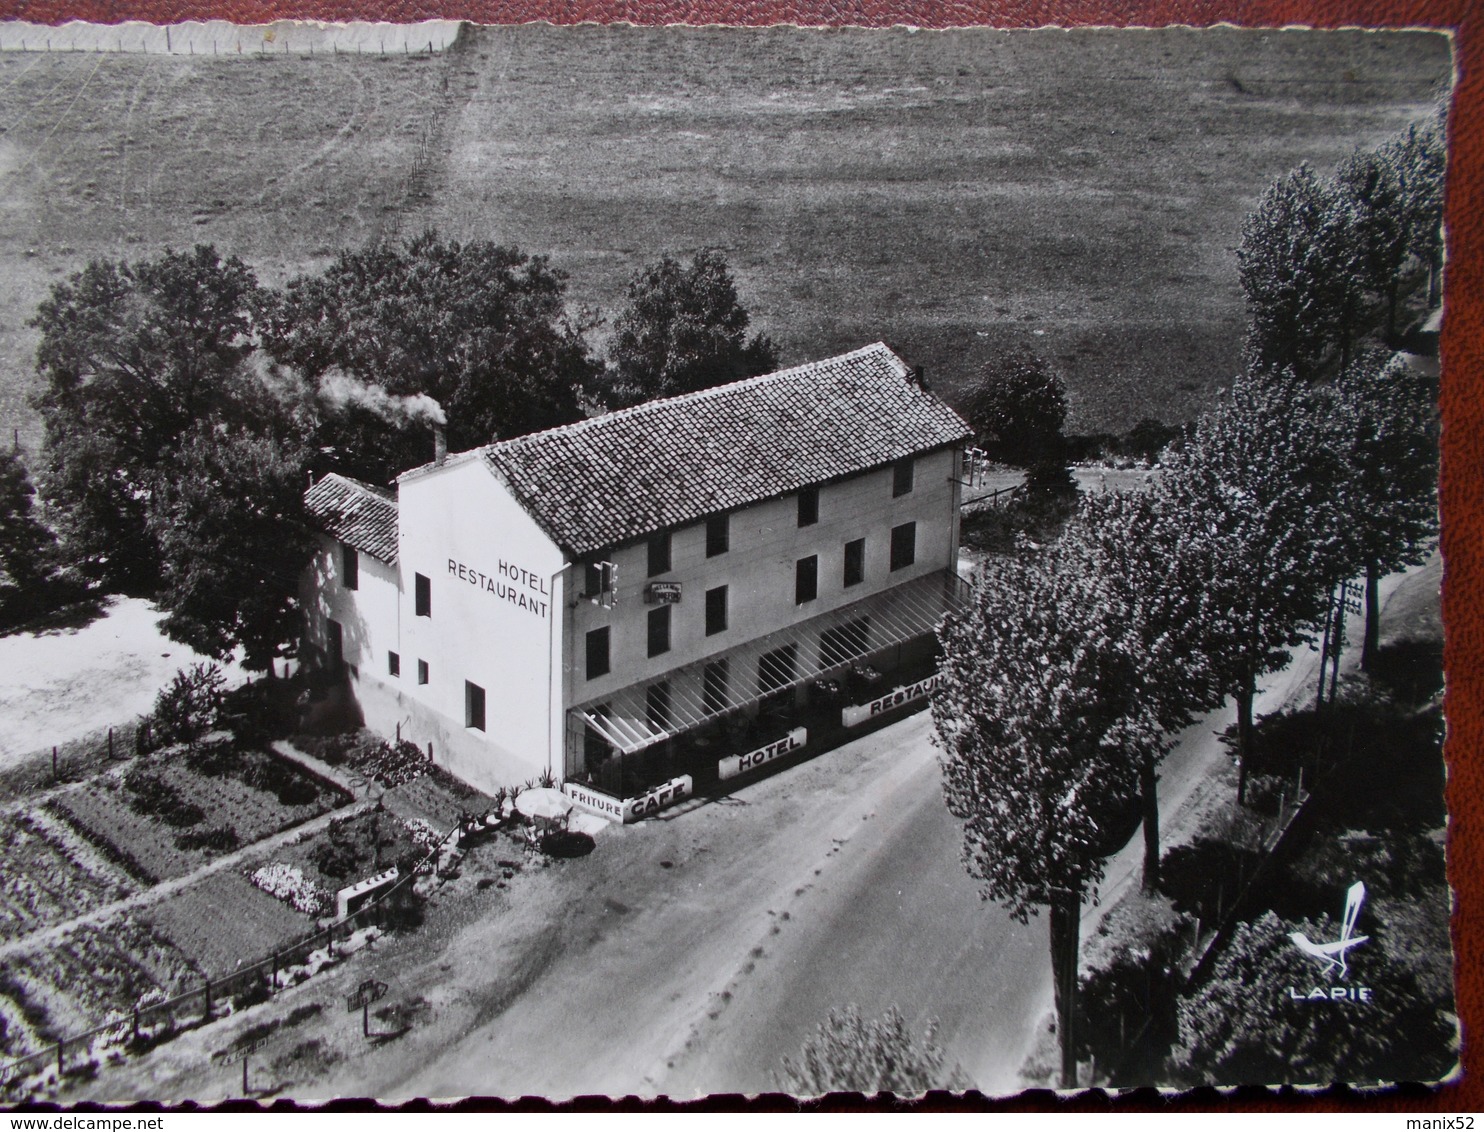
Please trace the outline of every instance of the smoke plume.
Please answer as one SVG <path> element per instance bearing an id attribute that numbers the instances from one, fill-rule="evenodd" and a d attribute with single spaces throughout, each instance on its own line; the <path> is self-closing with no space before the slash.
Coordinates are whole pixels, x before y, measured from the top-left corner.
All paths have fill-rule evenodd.
<path id="1" fill-rule="evenodd" d="M 332 368 L 320 376 L 319 393 L 326 403 L 333 406 L 355 406 L 370 411 L 389 423 L 399 426 L 420 423 L 443 425 L 447 423 L 446 415 L 437 400 L 425 394 L 394 396 L 379 386 L 362 382 L 340 370 Z"/>

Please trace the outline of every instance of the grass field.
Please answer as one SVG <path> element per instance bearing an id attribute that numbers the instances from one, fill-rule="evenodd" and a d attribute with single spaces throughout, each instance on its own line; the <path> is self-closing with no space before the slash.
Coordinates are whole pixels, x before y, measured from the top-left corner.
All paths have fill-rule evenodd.
<path id="1" fill-rule="evenodd" d="M 661 254 L 717 244 L 729 257 L 758 328 L 777 338 L 789 363 L 884 339 L 927 368 L 930 381 L 949 395 L 994 347 L 1023 342 L 1058 360 L 1070 379 L 1074 430 L 1123 429 L 1145 414 L 1179 421 L 1203 407 L 1236 366 L 1243 320 L 1233 254 L 1243 217 L 1271 178 L 1307 159 L 1322 169 L 1426 112 L 1451 69 L 1442 35 L 1167 30 L 1154 32 L 957 32 L 574 28 L 532 26 L 484 29 L 437 58 L 291 56 L 190 58 L 118 54 L 0 53 L 0 272 L 0 421 L 34 444 L 40 435 L 26 401 L 35 336 L 23 325 L 50 284 L 95 256 L 138 257 L 204 239 L 245 258 L 271 283 L 322 264 L 332 249 L 431 225 L 456 238 L 488 237 L 547 254 L 571 273 L 574 305 L 612 313 L 631 271 Z M 433 162 L 422 179 L 408 180 L 422 138 Z"/>

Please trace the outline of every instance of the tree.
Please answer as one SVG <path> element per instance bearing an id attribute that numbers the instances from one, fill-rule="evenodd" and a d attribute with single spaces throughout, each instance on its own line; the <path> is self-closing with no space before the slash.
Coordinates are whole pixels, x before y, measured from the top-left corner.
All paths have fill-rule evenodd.
<path id="1" fill-rule="evenodd" d="M 1422 562 L 1438 529 L 1437 492 L 1438 453 L 1434 382 L 1411 369 L 1403 359 L 1375 351 L 1364 355 L 1339 377 L 1338 417 L 1348 460 L 1348 477 L 1344 493 L 1345 529 L 1352 544 L 1355 570 L 1365 572 L 1365 621 L 1361 669 L 1370 671 L 1375 661 L 1379 636 L 1379 579 L 1386 574 Z"/>
<path id="2" fill-rule="evenodd" d="M 1329 987 L 1319 965 L 1290 942 L 1290 933 L 1302 932 L 1317 941 L 1338 939 L 1338 926 L 1327 917 L 1287 924 L 1270 910 L 1257 920 L 1240 924 L 1217 958 L 1208 977 L 1178 1002 L 1180 1039 L 1172 1063 L 1191 1085 L 1374 1083 L 1435 1080 L 1447 1073 L 1456 1056 L 1456 1035 L 1435 1004 L 1429 1002 L 1406 967 L 1388 961 L 1379 938 L 1372 937 L 1350 954 L 1350 984 L 1370 987 L 1374 999 L 1366 1003 L 1295 1000 L 1292 995 Z"/>
<path id="3" fill-rule="evenodd" d="M 265 670 L 284 645 L 298 637 L 301 614 L 297 597 L 299 576 L 311 557 L 313 545 L 303 511 L 302 495 L 308 452 L 294 443 L 206 422 L 195 429 L 180 451 L 174 474 L 157 484 L 150 497 L 148 525 L 160 548 L 163 565 L 162 604 L 170 611 L 161 625 L 169 637 L 219 660 L 241 646 L 246 668 Z"/>
<path id="4" fill-rule="evenodd" d="M 981 896 L 999 903 L 1023 924 L 1042 904 L 1049 907 L 1051 957 L 1064 1087 L 1076 1086 L 1074 1032 L 1080 909 L 1103 877 L 1104 859 L 1128 833 L 1138 789 L 1137 760 L 1128 754 L 1149 742 L 1156 720 L 1135 698 L 1137 688 L 1114 612 L 1076 556 L 1064 555 L 1058 542 L 1042 553 L 989 559 L 980 573 L 971 604 L 947 617 L 939 629 L 941 682 L 932 699 L 948 810 L 964 824 L 964 867 L 982 883 Z"/>
<path id="5" fill-rule="evenodd" d="M 56 538 L 34 512 L 35 489 L 25 465 L 18 452 L 0 454 L 0 625 L 9 626 L 17 623 L 43 603 L 56 567 Z"/>
<path id="6" fill-rule="evenodd" d="M 1347 575 L 1352 557 L 1343 524 L 1347 464 L 1336 437 L 1336 416 L 1328 390 L 1309 386 L 1289 372 L 1242 375 L 1217 408 L 1203 417 L 1155 487 L 1164 521 L 1181 526 L 1179 538 L 1194 550 L 1206 573 L 1199 583 L 1206 593 L 1201 649 L 1209 661 L 1216 688 L 1236 698 L 1240 763 L 1238 795 L 1243 802 L 1253 741 L 1253 706 L 1258 678 L 1287 664 L 1292 648 L 1312 637 L 1331 588 Z"/>
<path id="7" fill-rule="evenodd" d="M 1027 352 L 1007 352 L 985 363 L 963 397 L 964 415 L 988 453 L 996 459 L 1031 470 L 1033 479 L 1059 469 L 1065 474 L 1066 446 L 1063 430 L 1068 409 L 1064 382 L 1051 366 L 1037 355 Z"/>
<path id="8" fill-rule="evenodd" d="M 543 258 L 485 241 L 445 241 L 430 231 L 403 245 L 384 244 L 340 254 L 321 275 L 298 277 L 263 304 L 264 343 L 271 356 L 321 387 L 324 416 L 319 444 L 334 447 L 336 468 L 380 483 L 432 457 L 431 440 L 406 414 L 385 414 L 325 389 L 321 379 L 336 371 L 400 398 L 428 395 L 447 412 L 447 440 L 458 451 L 580 419 L 579 395 L 598 371 L 566 309 L 566 275 Z"/>
<path id="9" fill-rule="evenodd" d="M 96 261 L 53 288 L 30 324 L 41 331 L 36 364 L 44 385 L 36 401 L 46 428 L 44 490 L 58 516 L 68 560 L 107 583 L 147 591 L 160 577 L 158 551 L 146 530 L 145 515 L 158 472 L 175 460 L 183 437 L 201 419 L 239 420 L 244 361 L 251 348 L 251 308 L 258 294 L 254 273 L 236 257 L 223 260 L 213 248 L 199 245 L 189 252 L 166 251 L 159 259 L 132 263 Z"/>
<path id="10" fill-rule="evenodd" d="M 1385 329 L 1388 341 L 1395 335 L 1397 310 L 1404 266 L 1408 258 L 1410 237 L 1405 195 L 1398 168 L 1384 150 L 1359 151 L 1338 166 L 1335 180 L 1343 202 L 1350 212 L 1356 266 L 1364 288 L 1385 302 L 1387 312 Z"/>
<path id="11" fill-rule="evenodd" d="M 1405 215 L 1407 248 L 1428 270 L 1428 303 L 1437 303 L 1443 251 L 1443 196 L 1446 165 L 1445 110 L 1441 107 L 1427 123 L 1409 126 L 1408 131 L 1382 146 L 1381 153 L 1396 172 Z"/>
<path id="12" fill-rule="evenodd" d="M 1167 496 L 1152 492 L 1110 492 L 1086 497 L 1062 537 L 1069 555 L 1078 560 L 1104 610 L 1108 630 L 1127 661 L 1122 671 L 1129 685 L 1119 691 L 1132 725 L 1125 728 L 1127 757 L 1135 764 L 1138 776 L 1145 846 L 1142 887 L 1151 892 L 1159 886 L 1160 853 L 1158 767 L 1172 747 L 1175 732 L 1221 701 L 1204 648 L 1204 627 L 1212 616 L 1207 545 L 1166 512 Z"/>
<path id="13" fill-rule="evenodd" d="M 1290 369 L 1305 380 L 1316 380 L 1329 353 L 1339 350 L 1343 367 L 1364 311 L 1361 300 L 1364 281 L 1357 255 L 1351 213 L 1333 183 L 1318 179 L 1306 163 L 1271 185 L 1244 224 L 1238 255 L 1239 275 L 1251 319 L 1249 350 L 1255 367 L 1273 372 Z"/>
<path id="14" fill-rule="evenodd" d="M 793 1096 L 810 1097 L 835 1092 L 853 1092 L 869 1096 L 885 1091 L 901 1097 L 914 1097 L 933 1089 L 967 1087 L 958 1068 L 945 1070 L 946 1054 L 936 1043 L 936 1023 L 929 1023 L 921 1039 L 914 1038 L 896 1007 L 889 1008 L 880 1020 L 866 1020 L 853 1003 L 842 1010 L 833 1010 L 803 1045 L 797 1063 L 785 1055 L 781 1074 L 784 1087 Z"/>
<path id="15" fill-rule="evenodd" d="M 614 337 L 609 349 L 610 368 L 606 400 L 615 408 L 699 390 L 774 371 L 779 363 L 777 346 L 765 336 L 745 337 L 751 318 L 739 300 L 735 283 L 725 259 L 713 248 L 697 252 L 688 267 L 668 256 L 634 274 L 626 289 L 627 305 L 616 320 Z"/>

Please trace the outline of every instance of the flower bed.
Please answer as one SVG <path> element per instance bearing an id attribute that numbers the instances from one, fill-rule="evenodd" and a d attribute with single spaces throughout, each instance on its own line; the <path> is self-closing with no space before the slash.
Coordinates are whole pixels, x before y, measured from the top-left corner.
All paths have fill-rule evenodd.
<path id="1" fill-rule="evenodd" d="M 247 875 L 253 885 L 308 916 L 324 915 L 329 906 L 330 894 L 305 878 L 299 867 L 281 862 L 271 862 L 254 870 Z"/>
<path id="2" fill-rule="evenodd" d="M 6 865 L 0 872 L 0 939 L 13 939 L 129 895 L 138 888 L 127 873 L 103 858 L 90 844 L 45 814 L 16 813 L 0 815 L 0 854 Z"/>
<path id="3" fill-rule="evenodd" d="M 464 812 L 484 813 L 494 805 L 494 799 L 454 778 L 436 765 L 419 778 L 387 792 L 384 801 L 391 808 L 402 815 L 420 817 L 430 822 L 444 832 L 458 821 Z"/>
<path id="4" fill-rule="evenodd" d="M 329 826 L 280 849 L 269 866 L 274 871 L 253 882 L 291 906 L 302 908 L 297 899 L 307 905 L 316 891 L 326 896 L 318 914 L 332 912 L 334 893 L 410 857 L 420 858 L 426 853 L 403 821 L 391 814 L 369 812 L 332 821 Z M 379 858 L 374 844 L 380 840 Z"/>

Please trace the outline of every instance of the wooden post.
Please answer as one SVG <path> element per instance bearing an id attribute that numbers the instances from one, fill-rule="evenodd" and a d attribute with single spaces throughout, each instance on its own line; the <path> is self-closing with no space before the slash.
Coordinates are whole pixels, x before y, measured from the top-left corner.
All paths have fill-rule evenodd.
<path id="1" fill-rule="evenodd" d="M 369 999 L 363 1002 L 363 1035 L 368 1038 L 370 1037 L 369 1020 Z"/>
<path id="2" fill-rule="evenodd" d="M 54 782 L 58 780 L 58 758 L 57 747 L 53 744 L 52 751 L 52 764 L 53 778 Z"/>
<path id="3" fill-rule="evenodd" d="M 171 41 L 171 31 L 168 25 L 166 27 L 167 53 L 172 52 Z"/>
<path id="4" fill-rule="evenodd" d="M 108 756 L 111 761 L 114 757 L 114 730 L 111 726 L 108 731 Z"/>
<path id="5" fill-rule="evenodd" d="M 203 1021 L 210 1021 L 212 1016 L 212 1007 L 211 996 L 212 986 L 211 981 L 208 977 L 205 981 L 203 999 L 204 1004 L 203 1011 Z"/>
<path id="6" fill-rule="evenodd" d="M 64 1054 L 65 1040 L 59 1040 L 57 1044 L 57 1071 L 60 1076 L 64 1071 Z"/>
<path id="7" fill-rule="evenodd" d="M 433 743 L 430 739 L 428 743 L 428 761 L 432 762 L 434 759 Z"/>
<path id="8" fill-rule="evenodd" d="M 137 1005 L 133 1008 L 132 1017 L 132 1041 L 137 1044 L 139 1041 L 139 1013 Z"/>
<path id="9" fill-rule="evenodd" d="M 248 1075 L 249 1069 L 248 1060 L 249 1062 L 249 1055 L 245 1053 L 242 1062 L 242 1074 L 243 1076 L 242 1087 L 244 1098 L 249 1095 Z"/>

